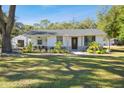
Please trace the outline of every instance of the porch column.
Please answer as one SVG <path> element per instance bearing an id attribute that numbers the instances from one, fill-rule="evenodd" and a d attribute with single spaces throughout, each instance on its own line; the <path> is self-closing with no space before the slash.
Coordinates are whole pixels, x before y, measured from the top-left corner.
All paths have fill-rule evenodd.
<path id="1" fill-rule="evenodd" d="M 69 51 L 69 39 L 67 35 L 66 38 L 67 48 Z"/>
<path id="2" fill-rule="evenodd" d="M 85 46 L 84 48 L 84 36 L 82 36 L 82 48 L 84 51 Z"/>

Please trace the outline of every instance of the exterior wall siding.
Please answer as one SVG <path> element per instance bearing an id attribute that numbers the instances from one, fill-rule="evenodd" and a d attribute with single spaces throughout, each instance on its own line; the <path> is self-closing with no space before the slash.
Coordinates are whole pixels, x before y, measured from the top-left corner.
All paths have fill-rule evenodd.
<path id="1" fill-rule="evenodd" d="M 50 47 L 54 47 L 56 42 L 56 36 L 48 36 L 47 41 L 47 46 Z"/>
<path id="2" fill-rule="evenodd" d="M 24 40 L 25 44 L 24 42 L 24 46 L 27 46 L 29 43 L 30 42 L 34 45 L 32 46 L 37 46 L 37 41 L 38 39 L 42 39 L 43 41 L 43 45 L 46 46 L 50 47 L 54 47 L 57 40 L 56 36 L 46 36 L 48 37 L 42 36 L 44 37 L 41 36 L 40 38 L 34 37 L 28 38 L 22 35 L 21 35 L 19 36 L 18 36 L 12 39 L 12 47 L 14 48 L 18 48 L 17 43 L 18 40 Z M 72 39 L 71 41 L 72 37 L 73 36 L 63 36 L 63 47 L 65 47 L 70 50 L 72 49 Z M 100 43 L 103 47 L 103 45 L 108 45 L 108 43 L 105 39 L 104 41 L 105 36 L 99 35 L 97 35 L 96 38 L 96 42 Z M 82 50 L 84 47 L 84 36 L 76 36 L 78 39 L 78 50 Z"/>
<path id="3" fill-rule="evenodd" d="M 81 36 L 76 38 L 78 38 L 78 50 L 81 50 L 82 46 L 82 41 L 81 43 L 82 39 Z"/>
<path id="4" fill-rule="evenodd" d="M 63 47 L 66 47 L 67 49 L 71 49 L 71 37 L 69 36 L 63 36 Z"/>
<path id="5" fill-rule="evenodd" d="M 31 42 L 33 46 L 36 46 L 37 44 L 37 39 L 35 38 L 31 38 Z"/>
<path id="6" fill-rule="evenodd" d="M 26 37 L 22 35 L 18 36 L 14 38 L 12 38 L 12 48 L 18 48 L 17 43 L 18 45 L 18 40 L 24 40 L 24 46 L 27 46 L 29 41 L 30 40 Z"/>
<path id="7" fill-rule="evenodd" d="M 96 37 L 96 42 L 100 43 L 102 46 L 106 45 L 107 44 L 105 40 L 104 39 L 105 37 L 101 35 L 97 36 Z"/>
<path id="8" fill-rule="evenodd" d="M 35 37 L 31 37 L 31 39 L 30 40 L 33 45 L 33 46 L 37 46 L 38 44 L 37 45 L 37 40 L 42 40 L 42 45 L 46 46 L 47 44 L 47 38 L 46 37 L 42 37 L 38 38 L 37 37 L 39 37 L 39 36 Z"/>
<path id="9" fill-rule="evenodd" d="M 68 46 L 68 38 L 65 36 L 63 36 L 63 46 L 66 47 Z"/>

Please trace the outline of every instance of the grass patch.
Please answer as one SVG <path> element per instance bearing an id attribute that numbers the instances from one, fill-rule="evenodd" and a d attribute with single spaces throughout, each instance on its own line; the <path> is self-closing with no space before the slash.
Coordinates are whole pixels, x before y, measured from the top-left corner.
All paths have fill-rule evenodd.
<path id="1" fill-rule="evenodd" d="M 39 57 L 36 56 L 19 58 L 19 57 L 4 57 L 0 59 L 0 87 L 45 87 L 49 88 L 52 87 L 59 88 L 78 87 L 95 87 L 93 88 L 100 87 L 124 87 L 124 53 L 119 54 L 118 56 L 119 52 L 116 53 L 110 54 L 108 57 L 107 55 L 101 56 L 70 56 L 43 56 Z"/>

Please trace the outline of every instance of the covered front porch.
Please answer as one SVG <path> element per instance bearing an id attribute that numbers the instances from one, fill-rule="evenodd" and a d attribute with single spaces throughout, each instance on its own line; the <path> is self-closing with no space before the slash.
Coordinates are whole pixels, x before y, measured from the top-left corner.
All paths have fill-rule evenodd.
<path id="1" fill-rule="evenodd" d="M 49 49 L 53 49 L 54 48 L 57 41 L 61 41 L 63 43 L 62 48 L 69 50 L 83 50 L 84 49 L 85 51 L 86 46 L 84 46 L 84 36 L 77 36 L 79 37 L 75 36 L 55 36 L 41 35 L 33 35 L 29 37 L 30 39 L 29 43 L 30 42 L 31 42 L 33 47 L 33 49 L 43 49 L 41 48 Z"/>
<path id="2" fill-rule="evenodd" d="M 31 42 L 34 50 L 37 49 L 41 50 L 42 49 L 47 49 L 48 47 L 47 40 L 48 42 L 48 37 L 45 35 L 34 35 L 36 36 L 31 36 L 29 37 L 30 39 L 29 43 L 30 42 Z"/>

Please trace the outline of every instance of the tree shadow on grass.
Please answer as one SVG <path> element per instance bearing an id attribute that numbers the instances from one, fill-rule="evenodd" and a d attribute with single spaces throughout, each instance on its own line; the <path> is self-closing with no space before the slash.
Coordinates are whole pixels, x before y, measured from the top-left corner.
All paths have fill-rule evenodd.
<path id="1" fill-rule="evenodd" d="M 64 79 L 60 79 L 47 83 L 39 83 L 29 84 L 28 87 L 35 88 L 68 88 L 72 87 L 73 89 L 73 87 L 88 88 L 103 88 L 108 87 L 123 88 L 124 86 L 124 84 L 121 83 L 124 82 L 124 80 L 114 80 L 114 81 L 107 79 L 96 79 L 90 78 L 86 76 L 86 77 L 79 79 L 81 78 L 73 78 L 68 80 Z"/>
<path id="2" fill-rule="evenodd" d="M 124 79 L 118 79 L 114 80 L 110 78 L 111 79 L 107 79 L 101 78 L 94 73 L 97 69 L 101 69 L 111 73 L 119 76 L 124 77 L 124 72 L 123 74 L 124 68 L 123 57 L 117 57 L 119 58 L 114 57 L 110 57 L 104 56 L 105 57 L 97 56 L 97 59 L 101 59 L 99 60 L 92 59 L 95 57 L 93 56 L 81 56 L 77 57 L 75 56 L 71 57 L 63 56 L 47 56 L 45 57 L 39 57 L 45 59 L 49 60 L 48 61 L 40 60 L 35 60 L 35 62 L 28 62 L 28 60 L 24 60 L 21 62 L 10 62 L 0 65 L 0 67 L 7 68 L 8 70 L 4 72 L 4 70 L 0 75 L 0 76 L 6 78 L 10 81 L 17 81 L 25 79 L 31 79 L 33 80 L 37 79 L 39 80 L 50 81 L 46 83 L 41 82 L 29 84 L 28 83 L 26 87 L 45 87 L 49 88 L 53 87 L 57 88 L 72 87 L 78 86 L 77 87 L 118 87 L 124 87 Z M 72 68 L 72 67 L 76 65 L 77 65 L 83 68 L 81 69 L 76 70 Z M 47 67 L 50 69 L 32 69 L 37 67 L 39 68 Z M 115 62 L 110 62 L 106 61 L 106 59 L 113 60 L 115 60 Z M 61 69 L 61 67 L 64 67 L 66 70 Z M 32 58 L 40 58 L 36 56 Z M 33 68 L 29 70 L 28 68 Z M 52 75 L 55 77 L 50 77 Z M 21 86 L 16 86 L 19 87 L 23 87 Z M 55 66 L 57 65 L 58 67 Z M 19 69 L 21 70 L 18 70 Z M 68 78 L 65 78 L 66 77 Z"/>

